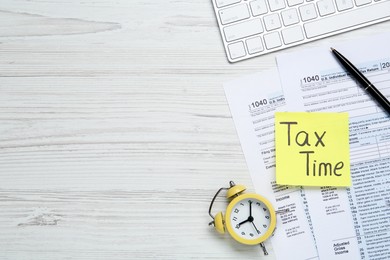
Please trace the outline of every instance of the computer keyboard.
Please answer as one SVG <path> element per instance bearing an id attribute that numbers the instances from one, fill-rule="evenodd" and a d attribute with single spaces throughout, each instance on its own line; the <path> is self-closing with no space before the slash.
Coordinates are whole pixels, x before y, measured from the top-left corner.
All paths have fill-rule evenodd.
<path id="1" fill-rule="evenodd" d="M 220 31 L 229 62 L 235 62 L 308 42 L 376 23 L 390 19 L 390 0 L 212 0 Z"/>

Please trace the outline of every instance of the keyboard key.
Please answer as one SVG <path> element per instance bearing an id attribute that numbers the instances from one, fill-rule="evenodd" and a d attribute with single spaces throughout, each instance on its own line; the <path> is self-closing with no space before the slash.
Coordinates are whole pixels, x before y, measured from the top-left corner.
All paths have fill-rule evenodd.
<path id="1" fill-rule="evenodd" d="M 283 22 L 285 26 L 288 26 L 299 22 L 299 19 L 297 11 L 295 8 L 291 8 L 281 12 Z"/>
<path id="2" fill-rule="evenodd" d="M 335 0 L 338 11 L 342 11 L 347 10 L 353 8 L 353 4 L 352 0 Z"/>
<path id="3" fill-rule="evenodd" d="M 225 35 L 226 41 L 230 42 L 239 39 L 257 34 L 262 33 L 264 30 L 260 19 L 254 19 L 225 27 L 223 30 Z"/>
<path id="4" fill-rule="evenodd" d="M 334 33 L 338 31 L 350 28 L 357 25 L 370 22 L 374 22 L 381 19 L 390 17 L 390 1 L 382 1 L 374 5 L 370 5 L 366 6 L 343 13 L 337 15 L 325 17 L 322 19 L 311 22 L 304 24 L 304 28 L 307 38 L 311 38 L 327 34 Z"/>
<path id="5" fill-rule="evenodd" d="M 245 4 L 240 4 L 232 7 L 226 8 L 220 11 L 219 12 L 220 17 L 221 21 L 222 24 L 226 24 L 246 19 L 250 17 L 249 11 L 247 5 Z"/>
<path id="6" fill-rule="evenodd" d="M 274 13 L 269 15 L 268 15 L 263 18 L 264 20 L 264 24 L 267 31 L 270 31 L 281 27 L 281 24 L 280 19 L 278 13 Z"/>
<path id="7" fill-rule="evenodd" d="M 355 0 L 355 2 L 356 6 L 360 6 L 368 4 L 372 2 L 371 0 Z"/>
<path id="8" fill-rule="evenodd" d="M 284 0 L 268 0 L 269 6 L 271 11 L 276 11 L 282 9 L 286 8 L 285 7 L 285 3 Z"/>
<path id="9" fill-rule="evenodd" d="M 264 35 L 264 41 L 267 49 L 272 49 L 278 47 L 280 47 L 282 44 L 280 37 L 278 31 L 267 34 Z"/>
<path id="10" fill-rule="evenodd" d="M 246 44 L 248 49 L 248 53 L 251 54 L 257 53 L 263 51 L 264 49 L 261 38 L 260 37 L 257 37 L 253 38 L 246 40 Z"/>
<path id="11" fill-rule="evenodd" d="M 241 0 L 216 0 L 216 4 L 218 8 L 224 7 L 229 5 L 241 2 Z"/>
<path id="12" fill-rule="evenodd" d="M 317 2 L 317 6 L 319 13 L 320 16 L 325 16 L 331 14 L 333 14 L 335 12 L 335 8 L 333 2 L 333 0 L 320 0 Z"/>
<path id="13" fill-rule="evenodd" d="M 250 6 L 253 16 L 256 16 L 267 13 L 268 11 L 267 6 L 265 0 L 255 0 L 257 1 L 252 1 L 250 2 Z"/>
<path id="14" fill-rule="evenodd" d="M 311 3 L 303 6 L 301 6 L 299 7 L 299 11 L 301 16 L 302 21 L 307 21 L 316 18 L 317 16 L 316 10 L 314 4 Z"/>
<path id="15" fill-rule="evenodd" d="M 242 57 L 244 57 L 246 54 L 245 48 L 243 42 L 239 41 L 241 42 L 238 42 L 231 44 L 228 45 L 229 52 L 232 59 L 236 59 Z"/>
<path id="16" fill-rule="evenodd" d="M 282 30 L 282 36 L 284 44 L 289 44 L 297 42 L 304 40 L 304 36 L 302 31 L 301 26 L 295 26 L 293 27 L 292 27 Z"/>
<path id="17" fill-rule="evenodd" d="M 305 1 L 301 0 L 287 0 L 288 5 L 290 6 L 294 6 L 300 4 L 301 4 Z"/>

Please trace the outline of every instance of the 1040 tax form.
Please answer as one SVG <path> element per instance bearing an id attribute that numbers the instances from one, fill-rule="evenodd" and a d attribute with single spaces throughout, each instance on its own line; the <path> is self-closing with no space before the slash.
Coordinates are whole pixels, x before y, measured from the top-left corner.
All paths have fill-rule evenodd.
<path id="1" fill-rule="evenodd" d="M 304 188 L 276 184 L 275 175 L 274 113 L 278 111 L 285 111 L 286 103 L 279 80 L 277 69 L 250 75 L 228 82 L 224 84 L 225 92 L 247 164 L 256 192 L 264 196 L 271 201 L 277 211 L 285 212 L 277 215 L 276 230 L 271 240 L 273 250 L 277 259 L 295 259 L 299 260 L 318 259 L 318 255 L 306 200 Z"/>
<path id="2" fill-rule="evenodd" d="M 348 75 L 332 54 L 329 47 L 335 47 L 353 62 L 385 96 L 390 97 L 390 35 L 386 34 L 354 42 L 283 55 L 277 57 L 277 62 L 284 95 L 286 99 L 286 107 L 290 111 L 325 112 L 349 112 L 350 152 L 352 187 L 346 188 L 323 187 L 319 190 L 315 189 L 307 189 L 306 196 L 320 259 L 390 259 L 390 117 L 364 90 L 355 80 Z"/>

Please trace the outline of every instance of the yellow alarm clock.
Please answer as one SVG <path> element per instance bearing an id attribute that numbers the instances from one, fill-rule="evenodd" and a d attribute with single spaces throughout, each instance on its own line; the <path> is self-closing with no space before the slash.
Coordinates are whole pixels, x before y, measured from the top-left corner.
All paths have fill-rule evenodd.
<path id="1" fill-rule="evenodd" d="M 266 240 L 272 236 L 276 226 L 276 214 L 274 208 L 268 200 L 262 196 L 253 193 L 243 194 L 246 189 L 246 187 L 242 185 L 235 185 L 233 181 L 230 181 L 230 188 L 220 188 L 215 195 L 211 202 L 209 209 L 209 214 L 213 220 L 209 225 L 213 225 L 218 232 L 224 234 L 226 229 L 233 239 L 243 244 L 250 245 L 255 245 L 259 244 L 262 248 L 265 254 L 268 254 L 263 243 Z M 224 217 L 222 212 L 217 213 L 214 217 L 211 213 L 212 206 L 217 196 L 223 190 L 227 190 L 226 196 L 230 201 L 227 207 L 226 212 Z"/>

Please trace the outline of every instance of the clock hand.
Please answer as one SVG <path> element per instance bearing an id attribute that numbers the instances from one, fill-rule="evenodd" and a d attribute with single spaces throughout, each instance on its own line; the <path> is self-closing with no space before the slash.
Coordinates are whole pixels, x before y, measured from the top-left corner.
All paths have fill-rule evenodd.
<path id="1" fill-rule="evenodd" d="M 252 201 L 249 201 L 249 217 L 252 217 Z"/>
<path id="2" fill-rule="evenodd" d="M 260 232 L 257 228 L 253 221 L 250 222 L 253 224 L 253 225 L 258 234 L 260 234 Z"/>
<path id="3" fill-rule="evenodd" d="M 248 217 L 248 221 L 251 222 L 258 234 L 260 234 L 260 232 L 257 228 L 254 222 L 253 223 L 254 219 L 252 216 L 251 212 L 251 208 L 250 209 L 250 216 Z M 251 202 L 250 201 L 250 205 L 251 207 Z"/>
<path id="4" fill-rule="evenodd" d="M 239 223 L 238 226 L 240 226 L 245 223 L 250 221 L 249 217 L 247 220 L 246 218 L 246 220 Z"/>
<path id="5" fill-rule="evenodd" d="M 245 220 L 239 223 L 238 226 L 240 226 L 245 223 L 248 222 L 252 222 L 253 223 L 254 218 L 251 216 L 249 216 L 248 219 Z"/>
<path id="6" fill-rule="evenodd" d="M 248 219 L 243 221 L 238 224 L 239 227 L 243 224 L 247 222 L 252 222 L 253 224 L 252 209 L 252 201 L 249 201 L 249 215 Z"/>

